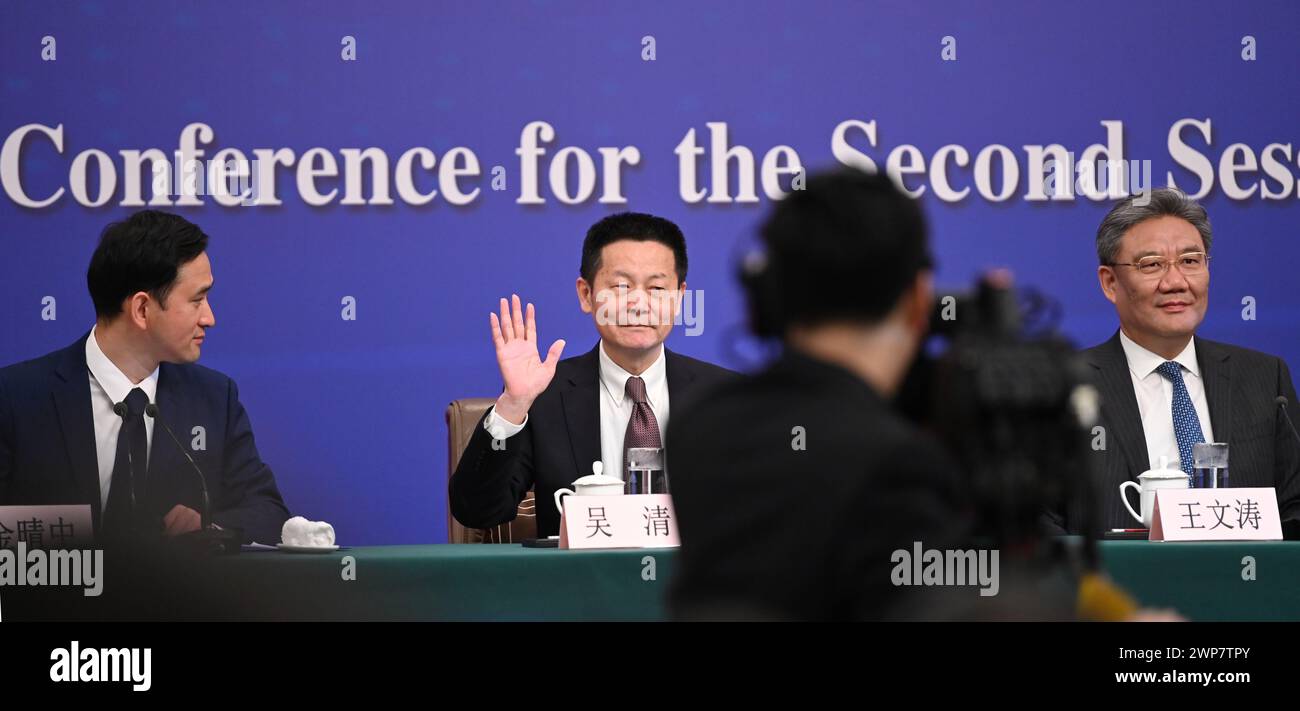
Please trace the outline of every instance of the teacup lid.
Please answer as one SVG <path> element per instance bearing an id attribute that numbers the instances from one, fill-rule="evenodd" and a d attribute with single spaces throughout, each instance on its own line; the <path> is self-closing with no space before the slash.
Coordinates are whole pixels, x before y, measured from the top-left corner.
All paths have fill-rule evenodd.
<path id="1" fill-rule="evenodd" d="M 603 463 L 598 460 L 593 462 L 592 466 L 593 474 L 581 477 L 572 483 L 573 486 L 589 486 L 594 485 L 623 484 L 623 480 L 617 477 L 609 476 L 603 474 Z"/>
<path id="2" fill-rule="evenodd" d="M 1169 467 L 1167 456 L 1160 456 L 1160 468 L 1149 470 L 1141 474 L 1138 478 L 1147 480 L 1158 479 L 1156 480 L 1169 479 L 1186 478 L 1188 474 L 1180 469 L 1174 469 Z"/>

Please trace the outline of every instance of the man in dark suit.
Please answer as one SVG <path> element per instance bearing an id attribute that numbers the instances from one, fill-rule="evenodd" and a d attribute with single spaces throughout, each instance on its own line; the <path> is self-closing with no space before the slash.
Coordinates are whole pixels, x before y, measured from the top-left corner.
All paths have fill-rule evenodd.
<path id="1" fill-rule="evenodd" d="M 107 540 L 132 540 L 179 535 L 201 529 L 200 480 L 185 455 L 159 425 L 170 426 L 208 480 L 213 527 L 242 530 L 244 540 L 276 544 L 288 513 L 269 467 L 260 460 L 249 421 L 234 382 L 221 373 L 196 365 L 205 334 L 216 322 L 207 297 L 213 283 L 205 233 L 178 215 L 143 210 L 106 228 L 90 263 L 87 280 L 98 318 L 92 330 L 70 347 L 0 370 L 0 505 L 90 505 L 97 534 Z"/>
<path id="2" fill-rule="evenodd" d="M 560 517 L 552 502 L 554 491 L 593 471 L 593 463 L 600 462 L 603 474 L 623 479 L 627 447 L 662 447 L 670 409 L 679 414 L 695 393 L 732 375 L 728 370 L 666 350 L 664 344 L 679 312 L 686 287 L 687 258 L 685 240 L 679 228 L 667 219 L 636 213 L 622 213 L 606 217 L 591 227 L 585 238 L 576 289 L 581 309 L 592 316 L 601 341 L 585 355 L 560 361 L 565 341 L 555 341 L 544 360 L 539 355 L 534 305 L 522 308 L 518 295 L 500 301 L 500 316 L 490 314 L 490 326 L 505 390 L 477 427 L 448 485 L 452 514 L 465 526 L 484 528 L 511 521 L 529 489 L 536 490 L 538 535 L 557 535 Z"/>
<path id="3" fill-rule="evenodd" d="M 944 549 L 960 538 L 965 518 L 953 468 L 936 443 L 899 416 L 890 404 L 916 354 L 927 327 L 933 299 L 930 262 L 921 210 L 884 176 L 847 171 L 810 178 L 806 187 L 780 202 L 761 230 L 765 254 L 747 261 L 745 281 L 755 331 L 782 339 L 784 355 L 762 372 L 711 391 L 691 411 L 673 418 L 667 438 L 672 449 L 673 495 L 682 543 L 671 601 L 674 615 L 683 619 L 873 619 L 921 615 L 931 596 L 893 581 L 899 550 L 910 555 L 918 542 L 927 549 Z M 980 599 L 971 587 L 954 592 L 964 603 Z"/>
<path id="4" fill-rule="evenodd" d="M 1106 529 L 1140 526 L 1121 504 L 1119 485 L 1164 462 L 1192 473 L 1192 445 L 1198 442 L 1226 442 L 1229 446 L 1229 484 L 1234 487 L 1275 487 L 1283 521 L 1300 519 L 1300 449 L 1277 400 L 1285 396 L 1291 419 L 1297 416 L 1296 394 L 1286 363 L 1274 356 L 1203 339 L 1194 334 L 1205 316 L 1208 300 L 1211 228 L 1204 208 L 1175 188 L 1154 190 L 1144 202 L 1133 196 L 1118 202 L 1097 230 L 1098 277 L 1104 295 L 1116 306 L 1121 328 L 1111 339 L 1082 353 L 1102 400 L 1099 424 L 1105 429 L 1106 447 L 1096 449 L 1101 526 Z M 1060 523 L 1069 530 L 1079 530 L 1084 524 L 1073 510 Z"/>

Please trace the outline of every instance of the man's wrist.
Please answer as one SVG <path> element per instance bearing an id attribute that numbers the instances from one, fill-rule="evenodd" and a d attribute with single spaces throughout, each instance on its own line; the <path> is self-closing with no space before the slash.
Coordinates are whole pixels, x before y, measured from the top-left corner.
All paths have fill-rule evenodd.
<path id="1" fill-rule="evenodd" d="M 520 401 L 503 393 L 498 399 L 494 408 L 496 414 L 510 424 L 518 426 L 523 424 L 531 405 L 531 401 Z"/>

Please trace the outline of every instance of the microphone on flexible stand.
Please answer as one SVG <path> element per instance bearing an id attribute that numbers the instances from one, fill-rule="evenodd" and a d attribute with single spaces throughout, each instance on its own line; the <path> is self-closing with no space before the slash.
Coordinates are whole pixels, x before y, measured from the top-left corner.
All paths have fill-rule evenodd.
<path id="1" fill-rule="evenodd" d="M 1300 442 L 1300 435 L 1289 416 L 1288 410 L 1289 400 L 1284 396 L 1280 395 L 1275 398 L 1275 403 L 1279 408 L 1290 430 L 1299 444 Z"/>
<path id="2" fill-rule="evenodd" d="M 1292 433 L 1298 444 L 1300 444 L 1300 434 L 1289 416 L 1288 409 L 1289 402 L 1287 397 L 1279 394 L 1274 401 L 1281 413 L 1289 429 Z M 1292 520 L 1284 520 L 1282 526 L 1285 540 L 1295 540 L 1300 539 L 1300 521 Z"/>
<path id="3" fill-rule="evenodd" d="M 217 528 L 211 521 L 211 508 L 209 492 L 205 475 L 165 421 L 160 416 L 160 411 L 156 403 L 149 403 L 144 412 L 162 427 L 197 475 L 200 486 L 201 500 L 201 525 L 199 530 L 177 536 L 176 540 L 182 545 L 192 548 L 198 552 L 213 554 L 221 553 L 234 554 L 239 553 L 242 540 L 242 531 Z"/>

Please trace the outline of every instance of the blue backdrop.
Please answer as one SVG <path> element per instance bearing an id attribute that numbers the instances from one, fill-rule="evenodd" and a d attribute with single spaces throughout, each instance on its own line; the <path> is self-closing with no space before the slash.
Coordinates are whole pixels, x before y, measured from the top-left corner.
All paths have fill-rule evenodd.
<path id="1" fill-rule="evenodd" d="M 1150 161 L 1157 185 L 1171 169 L 1180 186 L 1195 192 L 1200 180 L 1170 156 L 1169 129 L 1182 118 L 1213 122 L 1210 141 L 1188 128 L 1181 138 L 1213 166 L 1215 185 L 1204 198 L 1216 233 L 1209 312 L 1202 335 L 1279 354 L 1300 366 L 1300 301 L 1291 284 L 1297 248 L 1296 146 L 1300 139 L 1300 7 L 1293 3 L 870 3 L 573 3 L 541 1 L 496 3 L 326 3 L 0 2 L 0 138 L 31 124 L 62 128 L 62 153 L 47 136 L 29 135 L 15 158 L 22 189 L 36 199 L 70 188 L 48 207 L 23 207 L 6 192 L 0 202 L 0 364 L 26 359 L 72 343 L 94 322 L 83 273 L 103 225 L 124 216 L 121 150 L 157 148 L 170 155 L 184 126 L 199 121 L 215 131 L 206 156 L 224 148 L 340 149 L 379 147 L 393 163 L 411 147 L 472 149 L 483 172 L 460 183 L 483 192 L 462 207 L 439 196 L 427 205 L 310 205 L 298 194 L 293 166 L 278 174 L 279 206 L 173 208 L 211 234 L 216 319 L 201 362 L 237 379 L 262 448 L 294 513 L 333 522 L 343 544 L 445 541 L 446 404 L 456 397 L 495 394 L 499 387 L 486 313 L 513 290 L 536 303 L 543 345 L 563 336 L 574 356 L 594 345 L 594 328 L 577 307 L 573 284 L 585 227 L 607 213 L 629 208 L 663 215 L 681 224 L 690 243 L 690 286 L 706 294 L 702 334 L 673 333 L 670 348 L 725 364 L 726 342 L 742 319 L 741 297 L 730 274 L 738 241 L 751 233 L 771 202 L 717 204 L 682 200 L 675 148 L 690 128 L 707 147 L 707 122 L 727 122 L 731 143 L 751 147 L 757 163 L 771 146 L 789 145 L 809 168 L 831 166 L 831 133 L 843 120 L 876 121 L 876 147 L 857 133 L 849 141 L 883 167 L 890 149 L 911 143 L 929 160 L 942 145 L 958 144 L 974 156 L 988 144 L 1005 144 L 1019 161 L 1020 186 L 1004 203 L 971 194 L 955 203 L 937 199 L 931 186 L 921 198 L 932 223 L 941 285 L 965 286 L 981 268 L 1003 264 L 1065 305 L 1065 330 L 1084 346 L 1106 339 L 1117 324 L 1097 286 L 1093 236 L 1109 204 L 1081 197 L 1055 202 L 1027 201 L 1025 144 L 1060 144 L 1075 153 L 1108 137 L 1101 121 L 1122 121 L 1125 158 Z M 546 182 L 549 159 L 562 147 L 637 146 L 642 160 L 622 173 L 625 204 L 562 204 Z M 1222 190 L 1220 155 L 1237 142 L 1257 159 L 1269 144 L 1291 183 L 1243 168 L 1235 179 L 1288 197 L 1233 199 Z M 117 188 L 104 206 L 84 207 L 70 192 L 72 160 L 86 149 L 101 149 L 117 167 Z M 544 205 L 520 205 L 520 130 L 540 119 L 557 131 L 540 162 Z M 972 167 L 948 166 L 954 188 L 973 187 Z M 491 190 L 492 166 L 503 166 L 507 190 Z M 436 170 L 419 172 L 418 189 L 437 189 Z M 342 318 L 347 296 L 355 297 L 355 321 Z M 343 187 L 340 179 L 321 179 L 321 192 Z"/>

